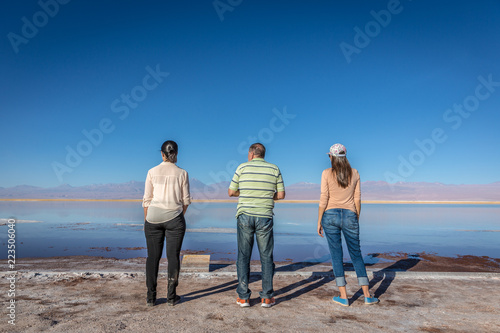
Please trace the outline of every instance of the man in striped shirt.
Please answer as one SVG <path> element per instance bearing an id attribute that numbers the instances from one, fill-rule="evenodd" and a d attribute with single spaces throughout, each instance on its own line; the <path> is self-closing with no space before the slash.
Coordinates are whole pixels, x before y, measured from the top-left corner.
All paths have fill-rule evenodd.
<path id="1" fill-rule="evenodd" d="M 274 266 L 273 255 L 274 244 L 273 231 L 273 216 L 274 200 L 285 199 L 284 185 L 279 168 L 275 165 L 265 161 L 265 147 L 258 142 L 250 146 L 248 154 L 248 162 L 239 165 L 233 177 L 228 190 L 229 197 L 239 197 L 237 209 L 237 237 L 238 247 L 237 270 L 238 280 L 237 295 L 238 293 L 237 304 L 244 308 L 250 306 L 249 299 L 252 291 L 248 288 L 250 273 L 250 262 L 255 235 L 260 255 L 262 274 L 261 306 L 268 308 L 275 304 L 273 285 Z"/>

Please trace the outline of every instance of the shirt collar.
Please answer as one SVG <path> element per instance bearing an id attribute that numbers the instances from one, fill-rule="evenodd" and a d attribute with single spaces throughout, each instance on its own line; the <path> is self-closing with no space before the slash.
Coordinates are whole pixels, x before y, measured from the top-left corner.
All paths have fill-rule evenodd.
<path id="1" fill-rule="evenodd" d="M 253 158 L 252 161 L 264 161 L 264 158 Z"/>

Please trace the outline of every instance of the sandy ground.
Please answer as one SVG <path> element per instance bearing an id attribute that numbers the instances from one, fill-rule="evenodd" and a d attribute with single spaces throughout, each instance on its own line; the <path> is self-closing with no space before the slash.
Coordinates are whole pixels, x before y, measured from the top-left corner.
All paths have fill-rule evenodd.
<path id="1" fill-rule="evenodd" d="M 0 296 L 3 306 L 0 332 L 130 332 L 153 331 L 218 332 L 235 331 L 270 332 L 355 331 L 378 332 L 500 332 L 500 260 L 482 257 L 445 258 L 422 254 L 417 257 L 403 254 L 384 254 L 378 264 L 368 265 L 371 292 L 382 301 L 378 305 L 365 306 L 353 271 L 347 272 L 351 307 L 342 307 L 332 303 L 330 299 L 338 294 L 329 263 L 278 263 L 274 284 L 277 304 L 269 309 L 261 308 L 258 293 L 261 283 L 259 274 L 252 275 L 252 291 L 251 308 L 239 308 L 235 303 L 236 276 L 233 262 L 211 263 L 210 272 L 205 273 L 184 271 L 177 292 L 184 297 L 182 302 L 173 307 L 166 305 L 166 264 L 162 262 L 158 304 L 152 308 L 145 305 L 144 258 L 118 260 L 107 258 L 78 256 L 71 257 L 18 259 L 16 263 L 16 326 L 8 324 L 8 271 L 0 273 L 3 289 Z M 260 271 L 258 263 L 253 263 L 252 271 Z M 5 259 L 0 264 L 6 267 Z"/>

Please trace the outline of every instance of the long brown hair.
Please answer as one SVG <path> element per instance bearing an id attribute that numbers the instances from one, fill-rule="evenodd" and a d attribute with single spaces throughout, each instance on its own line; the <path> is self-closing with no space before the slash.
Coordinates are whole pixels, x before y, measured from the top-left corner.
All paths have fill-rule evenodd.
<path id="1" fill-rule="evenodd" d="M 338 157 L 330 154 L 332 168 L 332 172 L 337 181 L 338 185 L 344 189 L 348 187 L 351 181 L 352 173 L 352 169 L 349 162 L 345 156 Z"/>

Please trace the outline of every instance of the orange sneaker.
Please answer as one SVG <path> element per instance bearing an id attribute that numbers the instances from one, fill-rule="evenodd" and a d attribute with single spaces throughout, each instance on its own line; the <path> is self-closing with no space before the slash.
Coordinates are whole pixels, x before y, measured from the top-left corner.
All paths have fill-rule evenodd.
<path id="1" fill-rule="evenodd" d="M 238 296 L 237 300 L 237 304 L 241 307 L 249 307 L 250 305 L 249 301 L 247 298 L 246 300 L 242 299 L 241 300 Z"/>
<path id="2" fill-rule="evenodd" d="M 266 308 L 270 308 L 271 306 L 275 305 L 275 300 L 274 298 L 266 299 L 262 298 L 261 301 L 261 306 Z"/>

